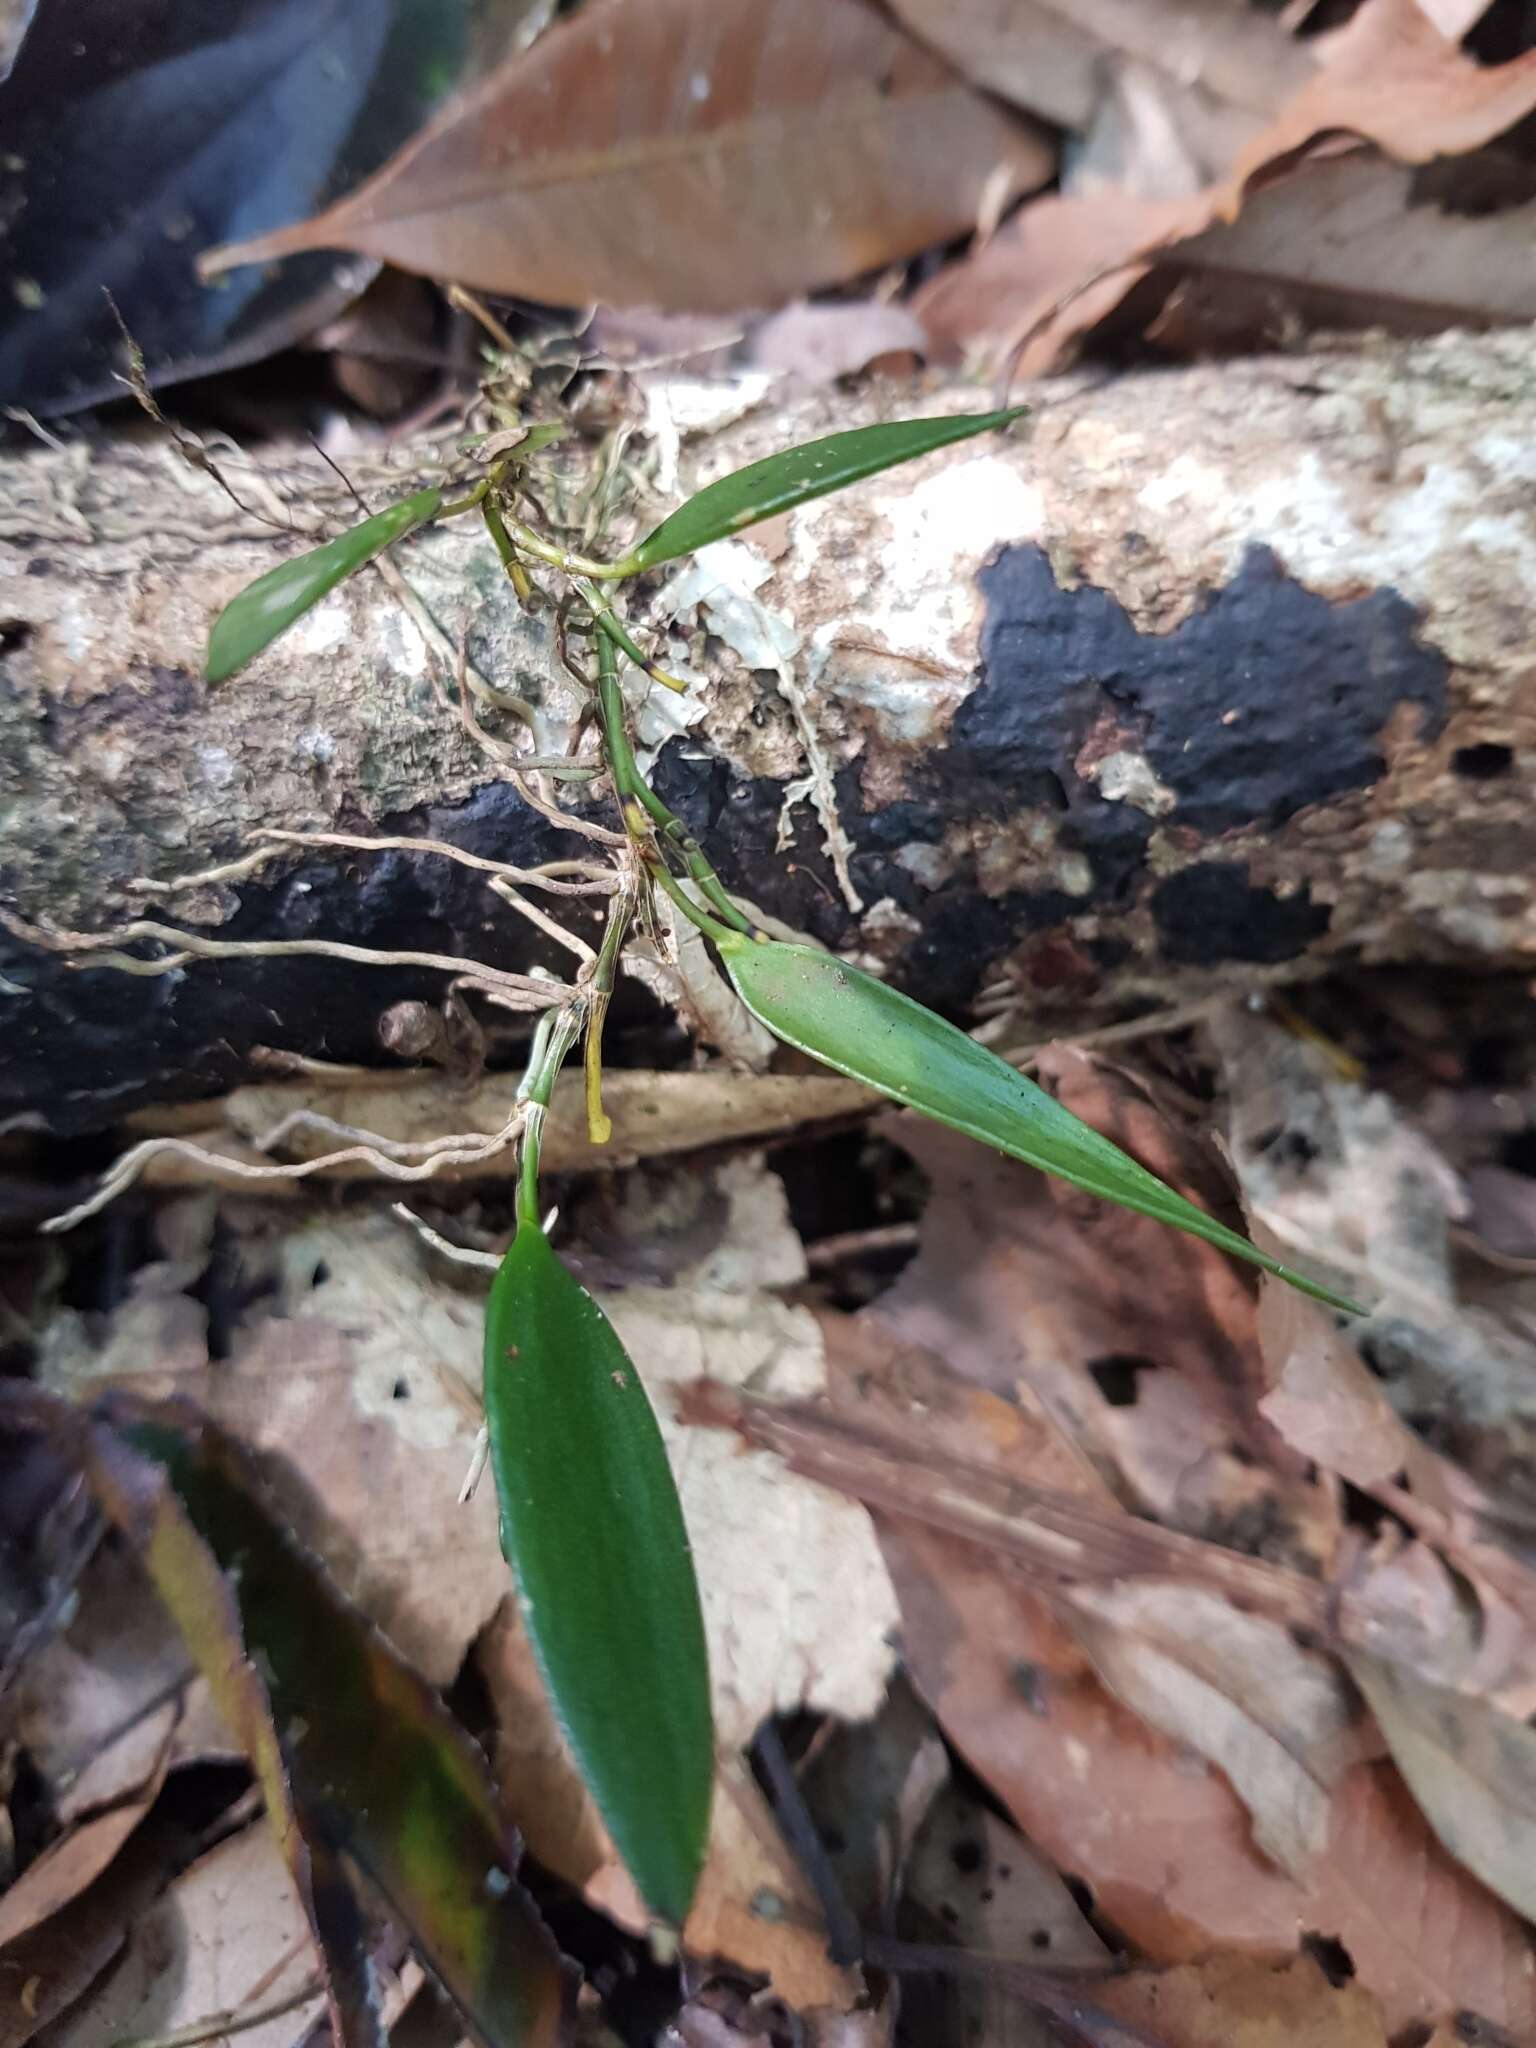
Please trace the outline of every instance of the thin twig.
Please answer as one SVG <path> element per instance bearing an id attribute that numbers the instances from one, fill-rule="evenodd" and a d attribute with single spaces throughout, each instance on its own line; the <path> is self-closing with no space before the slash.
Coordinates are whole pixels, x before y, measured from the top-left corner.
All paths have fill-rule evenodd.
<path id="1" fill-rule="evenodd" d="M 224 2036 L 248 2030 L 287 2015 L 323 1995 L 323 1981 L 317 1976 L 310 1979 L 298 1990 L 267 2006 L 248 2009 L 235 2008 L 213 2015 L 162 2035 L 120 2038 L 112 2048 L 193 2048 Z"/>
<path id="2" fill-rule="evenodd" d="M 495 1272 L 501 1263 L 498 1255 L 455 1243 L 438 1233 L 403 1202 L 391 1204 L 391 1213 L 409 1227 L 419 1239 L 433 1250 L 454 1263 Z"/>
<path id="3" fill-rule="evenodd" d="M 764 1774 L 780 1830 L 815 1891 L 827 1929 L 827 1951 L 833 1963 L 845 1967 L 858 1963 L 864 1951 L 864 1938 L 856 1918 L 848 1904 L 785 1751 L 775 1723 L 771 1719 L 764 1722 L 753 1745 L 753 1753 Z"/>
<path id="4" fill-rule="evenodd" d="M 813 1271 L 834 1267 L 850 1260 L 874 1253 L 913 1249 L 919 1240 L 919 1225 L 913 1221 L 833 1234 L 807 1244 L 805 1249 L 808 1268 Z"/>

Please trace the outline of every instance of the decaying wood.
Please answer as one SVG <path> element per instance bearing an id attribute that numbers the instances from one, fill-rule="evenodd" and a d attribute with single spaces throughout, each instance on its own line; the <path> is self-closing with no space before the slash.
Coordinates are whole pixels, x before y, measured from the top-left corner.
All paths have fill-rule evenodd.
<path id="1" fill-rule="evenodd" d="M 719 548 L 649 590 L 640 609 L 702 678 L 685 705 L 646 705 L 640 735 L 660 752 L 657 780 L 737 886 L 763 909 L 960 1015 L 1010 1006 L 1025 1037 L 1343 960 L 1536 964 L 1536 699 L 1528 686 L 1536 640 L 1536 337 L 1511 333 L 1042 385 L 1027 435 L 965 444 Z M 198 678 L 205 629 L 220 603 L 298 544 L 269 521 L 333 530 L 356 509 L 320 458 L 286 448 L 226 465 L 247 511 L 162 444 L 32 449 L 0 463 L 0 756 L 6 763 L 0 897 L 25 916 L 93 930 L 149 911 L 240 938 L 328 936 L 360 945 L 472 956 L 506 972 L 569 965 L 466 871 L 405 852 L 319 854 L 177 900 L 134 888 L 238 856 L 258 827 L 431 835 L 522 865 L 590 850 L 523 805 L 445 707 L 443 651 L 466 634 L 475 670 L 525 698 L 541 753 L 570 742 L 577 706 L 543 613 L 524 617 L 472 521 L 422 534 L 395 561 L 442 634 L 428 637 L 376 572 L 340 590 L 234 683 L 212 692 Z M 439 999 L 444 976 L 289 960 L 196 963 L 160 981 L 81 972 L 8 937 L 0 941 L 8 1024 L 0 1119 L 91 1129 L 138 1104 L 200 1094 L 245 1077 L 253 1044 L 377 1063 L 379 1018 L 400 999 Z M 896 385 L 760 408 L 731 429 L 682 444 L 683 487 L 805 435 L 905 412 L 974 407 L 977 393 Z M 398 450 L 353 472 L 371 506 L 436 472 L 442 450 Z"/>

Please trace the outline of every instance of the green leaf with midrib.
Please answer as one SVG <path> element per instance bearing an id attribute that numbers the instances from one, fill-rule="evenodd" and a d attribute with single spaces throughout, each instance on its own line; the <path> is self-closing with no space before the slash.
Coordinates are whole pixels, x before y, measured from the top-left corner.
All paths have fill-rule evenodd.
<path id="1" fill-rule="evenodd" d="M 908 420 L 854 429 L 805 443 L 760 460 L 706 486 L 660 524 L 612 568 L 614 574 L 635 574 L 891 467 L 956 442 L 1011 423 L 1029 410 L 1024 405 L 984 414 Z"/>
<path id="2" fill-rule="evenodd" d="M 753 940 L 722 932 L 715 939 L 732 982 L 749 1009 L 778 1037 L 851 1078 L 1007 1154 L 1113 1203 L 1157 1219 L 1272 1273 L 1337 1310 L 1363 1314 L 1355 1303 L 1278 1262 L 1180 1195 L 997 1055 L 939 1016 L 856 967 L 809 947 Z"/>
<path id="3" fill-rule="evenodd" d="M 484 1390 L 491 1459 L 500 1501 L 503 1544 L 516 1576 L 524 1622 L 551 1700 L 582 1777 L 649 1909 L 675 1927 L 685 1919 L 703 1859 L 713 1774 L 713 1743 L 706 1648 L 699 1598 L 683 1516 L 663 1440 L 642 1381 L 602 1309 L 563 1266 L 539 1229 L 523 1224 L 496 1274 L 487 1311 Z"/>

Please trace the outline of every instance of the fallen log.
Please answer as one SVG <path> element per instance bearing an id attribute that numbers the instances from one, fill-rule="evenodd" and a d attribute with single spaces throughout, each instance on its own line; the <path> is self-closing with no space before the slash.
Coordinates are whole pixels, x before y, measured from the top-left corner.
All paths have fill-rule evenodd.
<path id="1" fill-rule="evenodd" d="M 1043 383 L 1026 433 L 969 443 L 800 510 L 650 584 L 635 608 L 697 678 L 684 709 L 653 701 L 640 714 L 660 789 L 698 833 L 728 883 L 785 924 L 859 958 L 954 1016 L 1013 1011 L 1022 1038 L 1358 961 L 1536 966 L 1536 695 L 1529 686 L 1536 643 L 1536 337 L 1511 333 Z M 522 614 L 473 521 L 428 531 L 335 594 L 232 683 L 211 691 L 199 678 L 208 621 L 245 582 L 356 511 L 319 456 L 285 447 L 224 466 L 239 503 L 163 441 L 35 448 L 0 458 L 0 757 L 5 763 L 0 899 L 24 919 L 96 932 L 148 913 L 220 940 L 314 939 L 481 961 L 505 975 L 570 964 L 467 871 L 407 850 L 302 849 L 254 873 L 168 898 L 143 888 L 241 856 L 260 829 L 438 838 L 522 866 L 590 851 L 524 802 L 447 703 L 460 638 L 473 674 L 521 695 L 541 755 L 570 742 L 579 699 L 556 659 L 548 613 Z M 77 967 L 12 932 L 0 934 L 6 1024 L 0 1126 L 89 1131 L 140 1105 L 214 1093 L 253 1075 L 253 1047 L 386 1065 L 379 1022 L 400 1001 L 439 1001 L 447 972 L 286 956 L 191 962 L 159 979 Z M 975 392 L 895 384 L 761 407 L 724 431 L 682 442 L 682 489 L 799 438 L 917 410 L 974 409 Z M 440 470 L 443 448 L 397 449 L 352 471 L 372 507 Z M 561 793 L 603 818 L 600 791 Z"/>

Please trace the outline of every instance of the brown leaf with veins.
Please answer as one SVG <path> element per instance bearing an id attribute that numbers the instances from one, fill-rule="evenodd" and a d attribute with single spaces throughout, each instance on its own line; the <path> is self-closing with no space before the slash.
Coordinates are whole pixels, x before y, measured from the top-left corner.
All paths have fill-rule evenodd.
<path id="1" fill-rule="evenodd" d="M 1056 149 L 1040 130 L 982 95 L 864 0 L 595 0 L 450 106 L 368 183 L 318 217 L 205 257 L 204 274 L 318 247 L 377 254 L 401 268 L 549 303 L 639 305 L 703 312 L 769 306 L 940 244 L 973 225 L 989 185 L 1029 191 L 1050 178 Z"/>

